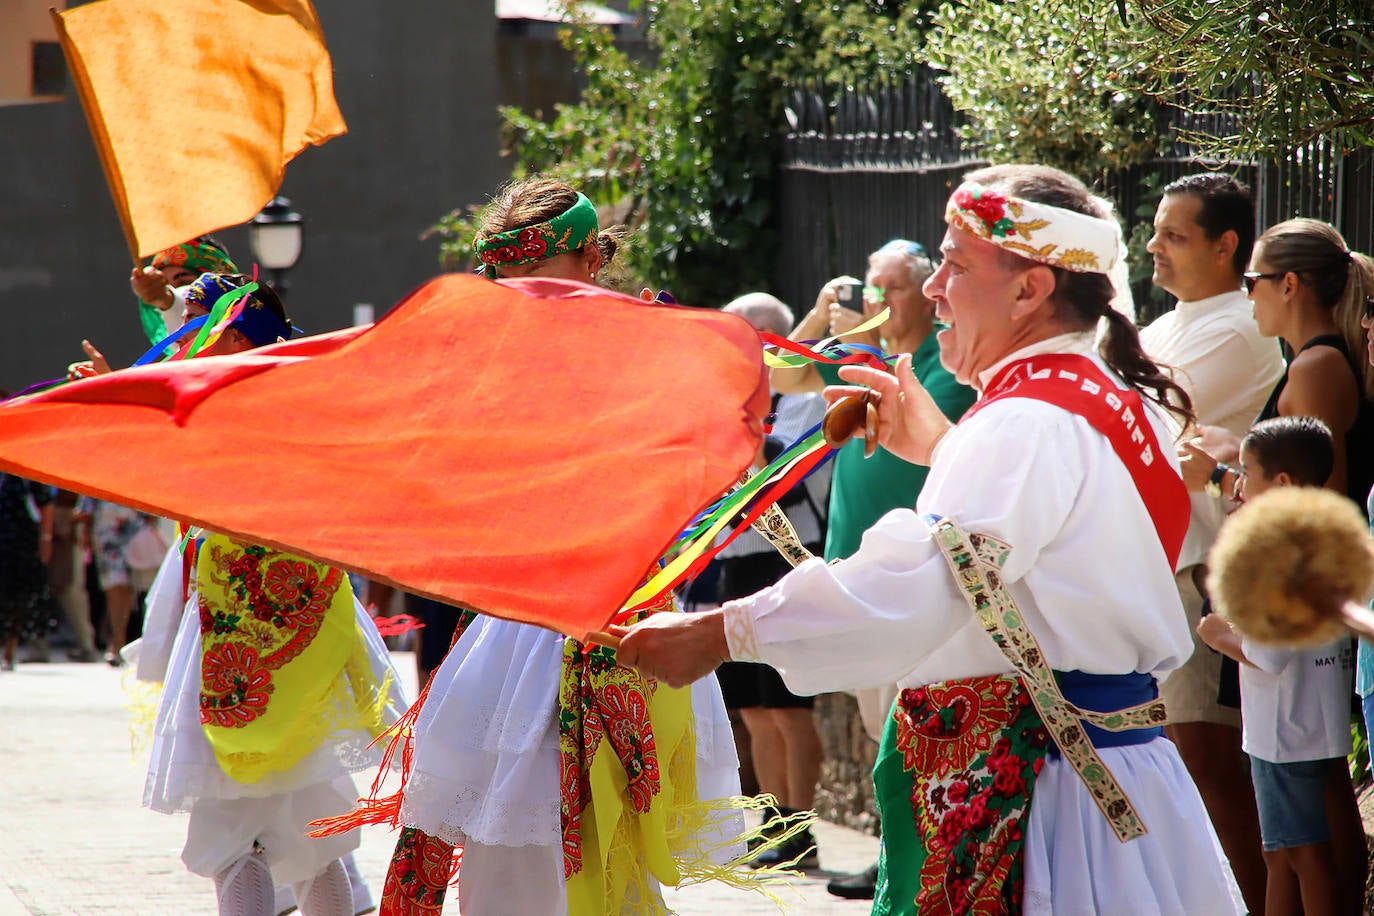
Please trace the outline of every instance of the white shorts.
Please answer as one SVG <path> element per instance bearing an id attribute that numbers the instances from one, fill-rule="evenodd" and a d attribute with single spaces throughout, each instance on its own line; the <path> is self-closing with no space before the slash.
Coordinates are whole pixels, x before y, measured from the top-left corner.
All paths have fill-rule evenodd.
<path id="1" fill-rule="evenodd" d="M 343 814 L 353 809 L 357 796 L 352 779 L 345 776 L 328 783 L 314 784 L 283 795 L 234 799 L 203 798 L 193 802 L 182 860 L 191 872 L 211 879 L 253 849 L 255 841 L 260 845 L 276 885 L 290 885 L 316 876 L 332 861 L 358 849 L 361 840 L 358 831 L 316 839 L 306 835 L 311 820 Z"/>

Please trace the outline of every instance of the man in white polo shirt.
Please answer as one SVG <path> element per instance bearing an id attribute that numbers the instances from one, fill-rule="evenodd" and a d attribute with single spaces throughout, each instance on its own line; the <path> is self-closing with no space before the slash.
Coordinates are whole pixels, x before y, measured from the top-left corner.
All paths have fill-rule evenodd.
<path id="1" fill-rule="evenodd" d="M 1178 305 L 1140 333 L 1144 350 L 1157 364 L 1174 368 L 1176 381 L 1190 394 L 1200 427 L 1219 427 L 1238 439 L 1244 436 L 1284 369 L 1278 341 L 1260 336 L 1250 303 L 1241 289 L 1241 274 L 1247 267 L 1255 232 L 1255 214 L 1249 191 L 1227 174 L 1206 173 L 1182 177 L 1166 187 L 1154 221 L 1154 234 L 1146 247 L 1154 259 L 1153 282 L 1178 298 Z M 1217 703 L 1223 657 L 1196 639 L 1192 658 L 1160 686 L 1170 716 L 1166 732 L 1175 742 L 1199 789 L 1248 904 L 1257 909 L 1262 905 L 1265 881 L 1254 795 L 1241 745 L 1240 709 Z M 1199 587 L 1205 574 L 1204 562 L 1226 513 L 1225 495 L 1212 486 L 1209 492 L 1192 494 L 1192 518 L 1179 560 L 1176 581 L 1191 628 L 1198 624 L 1204 600 Z"/>

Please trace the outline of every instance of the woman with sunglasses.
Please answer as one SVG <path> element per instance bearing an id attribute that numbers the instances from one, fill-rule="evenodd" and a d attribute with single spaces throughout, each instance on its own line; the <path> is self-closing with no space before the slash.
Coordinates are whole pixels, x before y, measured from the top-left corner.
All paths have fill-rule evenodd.
<path id="1" fill-rule="evenodd" d="M 1374 371 L 1365 355 L 1365 335 L 1362 323 L 1365 302 L 1374 292 L 1374 267 L 1368 257 L 1351 251 L 1338 231 L 1327 223 L 1310 219 L 1291 219 L 1269 228 L 1258 239 L 1244 280 L 1260 332 L 1281 339 L 1295 352 L 1256 421 L 1279 416 L 1314 416 L 1328 424 L 1335 435 L 1336 461 L 1327 486 L 1365 506 L 1374 480 Z"/>
<path id="2" fill-rule="evenodd" d="M 1332 429 L 1335 460 L 1326 487 L 1345 494 L 1365 508 L 1374 479 L 1374 381 L 1365 336 L 1369 298 L 1374 292 L 1374 265 L 1367 256 L 1351 251 L 1338 231 L 1327 223 L 1310 219 L 1292 219 L 1268 228 L 1256 242 L 1244 282 L 1261 334 L 1282 339 L 1295 352 L 1256 421 L 1283 416 L 1313 416 L 1323 421 Z M 1332 816 L 1330 840 L 1343 892 L 1352 901 L 1361 899 L 1367 868 L 1363 830 L 1348 772 L 1343 761 L 1328 774 L 1324 793 Z M 1374 712 L 1374 653 L 1361 641 L 1355 683 L 1367 712 Z M 1265 853 L 1271 902 L 1293 867 L 1282 849 Z M 1233 472 L 1218 463 L 1210 479 L 1223 487 Z"/>

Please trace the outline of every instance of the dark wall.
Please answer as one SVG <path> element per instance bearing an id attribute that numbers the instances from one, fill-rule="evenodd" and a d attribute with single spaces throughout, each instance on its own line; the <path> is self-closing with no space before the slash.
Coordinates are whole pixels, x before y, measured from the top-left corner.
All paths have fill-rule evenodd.
<path id="1" fill-rule="evenodd" d="M 379 315 L 437 272 L 437 242 L 419 236 L 448 209 L 486 199 L 509 171 L 497 154 L 500 92 L 495 54 L 497 22 L 488 2 L 475 15 L 470 3 L 424 0 L 401 7 L 368 0 L 330 0 L 317 6 L 334 62 L 336 96 L 350 133 L 303 152 L 288 168 L 282 191 L 306 220 L 305 248 L 291 275 L 288 307 L 298 325 L 315 332 L 350 325 L 354 303 L 372 303 Z M 89 336 L 118 365 L 127 364 L 145 348 L 127 279 L 132 263 L 75 93 L 60 103 L 0 107 L 0 387 L 12 389 L 61 374 L 68 362 L 81 357 L 80 338 Z M 241 267 L 251 268 L 252 258 L 244 229 L 217 231 Z M 156 116 L 156 99 L 149 99 L 150 116 Z"/>

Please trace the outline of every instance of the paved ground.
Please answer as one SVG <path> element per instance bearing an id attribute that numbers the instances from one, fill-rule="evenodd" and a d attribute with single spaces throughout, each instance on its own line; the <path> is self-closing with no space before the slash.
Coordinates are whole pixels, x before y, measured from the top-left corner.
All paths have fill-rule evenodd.
<path id="1" fill-rule="evenodd" d="M 185 829 L 184 818 L 159 815 L 139 807 L 145 761 L 131 752 L 130 714 L 125 708 L 124 673 L 101 664 L 21 664 L 14 673 L 0 672 L 0 888 L 0 916 L 76 914 L 136 914 L 140 916 L 194 916 L 215 913 L 211 883 L 186 872 L 178 860 Z M 825 893 L 824 884 L 833 873 L 859 870 L 875 860 L 877 844 L 872 837 L 822 822 L 817 831 L 823 866 L 834 871 L 816 871 L 780 890 L 791 912 L 859 916 L 867 912 L 867 903 L 842 901 Z M 776 913 L 776 905 L 757 895 L 709 885 L 670 891 L 670 903 L 683 916 Z M 365 830 L 358 862 L 376 893 L 394 840 L 386 831 Z M 413 664 L 407 653 L 398 653 L 400 670 L 413 677 Z"/>

